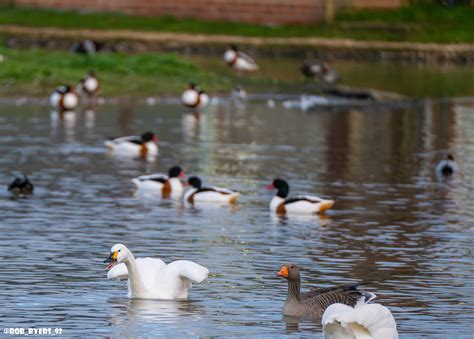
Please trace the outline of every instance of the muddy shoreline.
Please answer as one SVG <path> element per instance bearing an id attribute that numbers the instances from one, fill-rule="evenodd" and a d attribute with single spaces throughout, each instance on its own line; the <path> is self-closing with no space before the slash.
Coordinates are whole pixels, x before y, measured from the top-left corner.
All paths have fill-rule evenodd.
<path id="1" fill-rule="evenodd" d="M 474 64 L 474 44 L 445 44 L 371 41 L 359 41 L 347 39 L 299 38 L 268 38 L 216 35 L 187 34 L 127 31 L 110 31 L 79 29 L 67 30 L 63 29 L 14 26 L 0 26 L 0 34 L 7 48 L 38 48 L 56 50 L 68 50 L 74 42 L 85 39 L 91 39 L 103 43 L 105 50 L 110 50 L 129 53 L 172 51 L 178 52 L 188 55 L 221 55 L 224 47 L 232 42 L 242 46 L 254 55 L 258 56 L 294 58 L 323 58 L 331 60 L 356 60 L 398 63 L 427 64 L 455 64 L 459 65 Z"/>

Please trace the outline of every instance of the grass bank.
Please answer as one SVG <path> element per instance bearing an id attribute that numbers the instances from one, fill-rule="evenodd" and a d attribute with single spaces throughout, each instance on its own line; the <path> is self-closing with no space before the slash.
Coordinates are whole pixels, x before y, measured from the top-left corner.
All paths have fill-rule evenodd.
<path id="1" fill-rule="evenodd" d="M 87 71 L 96 70 L 103 84 L 101 95 L 107 96 L 130 95 L 144 96 L 153 95 L 179 95 L 191 80 L 210 93 L 228 93 L 240 80 L 236 78 L 234 74 L 221 60 L 210 63 L 204 62 L 198 64 L 191 60 L 174 53 L 143 53 L 139 54 L 103 53 L 90 56 L 79 55 L 60 51 L 34 50 L 19 50 L 0 47 L 0 53 L 6 59 L 0 63 L 0 96 L 43 96 L 49 94 L 57 86 L 63 84 L 75 84 Z M 295 83 L 291 81 L 277 80 L 265 74 L 260 74 L 245 79 L 245 86 L 250 90 L 260 91 L 264 88 L 270 90 L 276 87 L 281 88 L 286 86 L 290 89 Z"/>
<path id="2" fill-rule="evenodd" d="M 216 34 L 267 37 L 309 37 L 350 38 L 358 40 L 402 41 L 419 42 L 459 43 L 464 42 L 474 42 L 474 7 L 461 6 L 450 9 L 437 5 L 423 4 L 389 10 L 354 10 L 340 13 L 333 24 L 309 25 L 302 25 L 268 26 L 223 22 L 203 21 L 190 19 L 180 20 L 170 17 L 157 18 L 153 17 L 130 16 L 114 13 L 100 13 L 69 11 L 58 11 L 42 9 L 27 9 L 12 7 L 4 7 L 0 9 L 0 25 L 17 25 L 39 27 L 82 28 L 110 30 L 127 30 L 161 32 Z"/>

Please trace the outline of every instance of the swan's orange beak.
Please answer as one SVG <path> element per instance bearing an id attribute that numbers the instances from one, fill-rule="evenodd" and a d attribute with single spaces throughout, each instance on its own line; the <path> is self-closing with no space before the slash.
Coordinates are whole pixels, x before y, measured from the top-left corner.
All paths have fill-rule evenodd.
<path id="1" fill-rule="evenodd" d="M 331 208 L 334 204 L 334 200 L 324 200 L 326 201 L 322 201 L 320 205 L 319 212 L 321 213 Z"/>
<path id="2" fill-rule="evenodd" d="M 104 263 L 108 263 L 107 267 L 106 265 L 106 270 L 109 270 L 118 263 L 117 262 L 118 251 L 114 251 L 116 252 L 112 252 L 108 258 L 104 260 Z"/>
<path id="3" fill-rule="evenodd" d="M 288 267 L 286 266 L 282 266 L 280 270 L 277 275 L 281 277 L 287 278 L 288 276 Z"/>

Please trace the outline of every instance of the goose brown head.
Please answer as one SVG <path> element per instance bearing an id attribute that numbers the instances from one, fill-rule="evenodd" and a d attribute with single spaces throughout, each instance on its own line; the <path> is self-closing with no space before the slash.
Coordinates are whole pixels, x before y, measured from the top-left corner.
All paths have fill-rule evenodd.
<path id="1" fill-rule="evenodd" d="M 295 264 L 290 263 L 281 267 L 281 268 L 277 275 L 291 281 L 299 281 L 300 279 L 299 267 Z"/>

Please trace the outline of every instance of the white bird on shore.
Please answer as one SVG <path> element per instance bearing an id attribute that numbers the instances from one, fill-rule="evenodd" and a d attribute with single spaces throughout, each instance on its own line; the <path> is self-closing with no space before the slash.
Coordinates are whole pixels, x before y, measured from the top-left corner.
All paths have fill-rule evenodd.
<path id="1" fill-rule="evenodd" d="M 187 299 L 189 290 L 193 283 L 201 283 L 208 277 L 209 271 L 207 268 L 188 260 L 180 260 L 165 264 L 161 259 L 155 258 L 140 258 L 136 259 L 128 248 L 122 244 L 116 244 L 111 249 L 110 256 L 103 262 L 108 264 L 106 268 L 108 270 L 107 279 L 128 279 L 128 298 L 173 300 L 178 299 Z"/>
<path id="2" fill-rule="evenodd" d="M 181 97 L 182 103 L 187 107 L 195 109 L 200 109 L 206 107 L 209 102 L 209 97 L 206 92 L 200 89 L 193 83 L 189 83 L 188 87 L 183 93 Z"/>
<path id="3" fill-rule="evenodd" d="M 53 107 L 61 112 L 66 111 L 74 110 L 78 105 L 79 100 L 77 95 L 73 86 L 64 85 L 55 89 L 55 91 L 51 94 L 50 98 L 50 102 Z"/>
<path id="4" fill-rule="evenodd" d="M 234 45 L 230 45 L 224 54 L 224 61 L 230 66 L 237 71 L 242 72 L 251 72 L 258 71 L 259 67 L 255 61 L 251 57 L 246 54 L 242 52 Z"/>
<path id="5" fill-rule="evenodd" d="M 95 73 L 91 71 L 91 72 L 87 73 L 83 79 L 81 79 L 77 86 L 77 90 L 78 94 L 82 96 L 85 95 L 89 97 L 90 98 L 95 97 L 98 93 L 100 88 L 100 84 L 99 81 L 95 75 Z"/>

